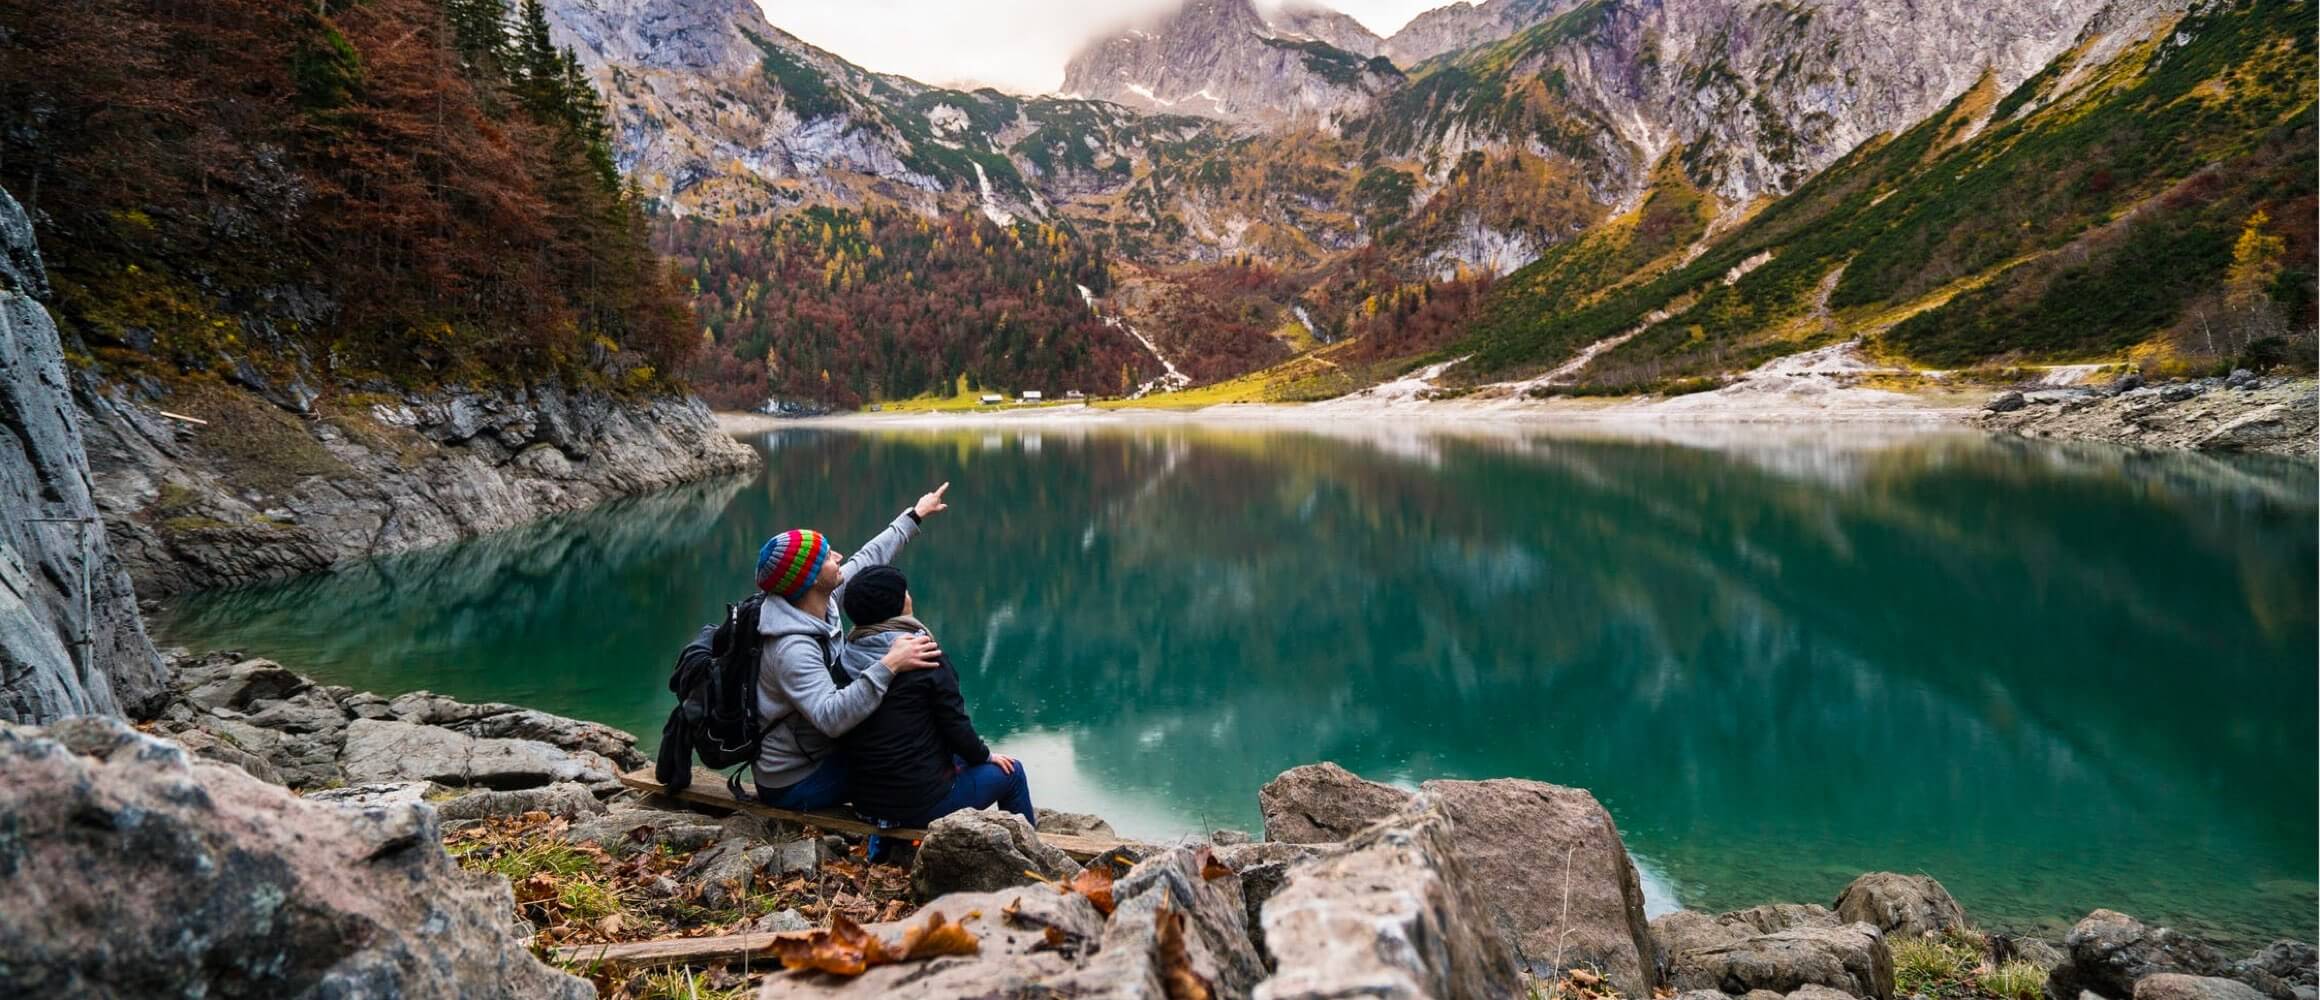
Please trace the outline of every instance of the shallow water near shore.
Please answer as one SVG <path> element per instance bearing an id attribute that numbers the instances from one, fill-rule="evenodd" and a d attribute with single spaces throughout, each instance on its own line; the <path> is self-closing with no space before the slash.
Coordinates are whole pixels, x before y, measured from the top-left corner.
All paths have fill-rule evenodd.
<path id="1" fill-rule="evenodd" d="M 757 545 L 774 529 L 814 525 L 850 548 L 935 482 L 953 481 L 953 505 L 903 555 L 919 608 L 959 668 L 977 724 L 996 746 L 1026 759 L 1040 805 L 1102 814 L 1132 836 L 1258 826 L 1254 791 L 1280 769 L 1325 758 L 1380 781 L 1518 776 L 1589 788 L 1604 801 L 1662 895 L 1711 911 L 1774 901 L 1829 901 L 1854 874 L 1881 869 L 1936 874 L 1984 926 L 2055 933 L 2097 906 L 2240 943 L 2314 935 L 2316 819 L 2316 486 L 2312 466 L 2039 444 L 1959 434 L 1722 427 L 1567 436 L 1532 429 L 1453 433 L 1348 422 L 1319 433 L 1266 428 L 1053 426 L 775 431 L 748 439 L 768 455 L 766 472 L 681 488 L 473 541 L 260 587 L 186 596 L 153 623 L 166 642 L 263 654 L 327 681 L 390 694 L 421 688 L 599 720 L 655 740 L 669 704 L 666 669 L 691 630 L 745 591 Z"/>

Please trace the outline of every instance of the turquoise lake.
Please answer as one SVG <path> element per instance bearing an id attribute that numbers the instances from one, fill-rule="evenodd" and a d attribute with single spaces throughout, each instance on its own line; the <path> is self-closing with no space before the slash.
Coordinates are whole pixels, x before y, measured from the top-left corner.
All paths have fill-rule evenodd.
<path id="1" fill-rule="evenodd" d="M 1133 836 L 1258 827 L 1255 790 L 1281 769 L 1326 758 L 1379 781 L 1518 776 L 1589 788 L 1611 809 L 1660 906 L 1726 909 L 1771 901 L 1829 901 L 1857 873 L 1885 869 L 1937 875 L 1984 926 L 2054 933 L 2105 906 L 2241 944 L 2315 935 L 2318 488 L 2313 466 L 2028 443 L 1956 434 L 1668 428 L 1642 436 L 1448 432 L 1351 423 L 1325 433 L 1195 425 L 779 431 L 756 438 L 767 471 L 678 489 L 431 551 L 174 602 L 154 624 L 167 642 L 263 654 L 330 682 L 391 694 L 420 688 L 596 719 L 657 739 L 672 655 L 697 625 L 746 592 L 758 543 L 783 527 L 821 527 L 849 550 L 936 482 L 953 481 L 952 504 L 902 556 L 918 606 L 958 666 L 976 723 L 997 747 L 1026 760 L 1040 805 L 1102 814 Z"/>

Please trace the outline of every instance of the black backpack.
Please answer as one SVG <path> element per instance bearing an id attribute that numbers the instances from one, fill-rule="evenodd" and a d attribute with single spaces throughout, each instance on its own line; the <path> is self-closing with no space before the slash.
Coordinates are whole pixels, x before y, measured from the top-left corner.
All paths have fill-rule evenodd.
<path id="1" fill-rule="evenodd" d="M 665 723 L 656 764 L 656 778 L 671 795 L 690 787 L 693 757 L 711 769 L 735 768 L 726 782 L 736 800 L 753 799 L 739 776 L 758 756 L 765 731 L 755 702 L 762 659 L 763 637 L 758 629 L 763 593 L 759 592 L 728 606 L 722 622 L 704 628 L 702 634 L 680 652 L 668 686 L 679 702 Z M 825 666 L 837 687 L 844 688 L 851 680 L 825 648 Z"/>
<path id="2" fill-rule="evenodd" d="M 687 645 L 680 653 L 668 686 L 679 702 L 665 723 L 655 776 L 672 794 L 690 785 L 694 756 L 704 765 L 717 770 L 749 764 L 757 756 L 763 733 L 755 699 L 763 641 L 758 628 L 762 592 L 727 607 L 723 621 L 703 630 L 707 635 Z M 738 770 L 727 783 L 740 795 Z"/>

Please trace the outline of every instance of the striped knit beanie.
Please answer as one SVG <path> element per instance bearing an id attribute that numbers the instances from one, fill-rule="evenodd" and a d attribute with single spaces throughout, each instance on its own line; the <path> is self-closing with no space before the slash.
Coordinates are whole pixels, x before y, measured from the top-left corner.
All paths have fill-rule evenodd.
<path id="1" fill-rule="evenodd" d="M 756 583 L 760 590 L 786 600 L 793 600 L 809 591 L 816 581 L 830 548 L 824 536 L 816 530 L 793 529 L 769 538 L 761 548 L 756 566 Z"/>

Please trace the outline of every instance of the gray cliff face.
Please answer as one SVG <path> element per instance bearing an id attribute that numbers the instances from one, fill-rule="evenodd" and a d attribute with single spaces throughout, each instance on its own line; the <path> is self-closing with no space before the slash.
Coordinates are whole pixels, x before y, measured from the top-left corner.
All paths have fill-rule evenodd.
<path id="1" fill-rule="evenodd" d="M 116 715 L 150 710 L 166 693 L 166 677 L 142 624 L 128 578 L 100 526 L 82 442 L 81 419 L 74 406 L 58 332 L 38 299 L 48 293 L 45 274 L 28 218 L 11 196 L 0 190 L 0 432 L 0 551 L 0 721 L 40 723 L 75 714 Z"/>
<path id="2" fill-rule="evenodd" d="M 1262 19 L 1247 0 L 1190 0 L 1177 12 L 1148 29 L 1133 29 L 1095 43 L 1070 60 L 1062 89 L 1069 95 L 1105 100 L 1144 110 L 1264 124 L 1311 123 L 1326 128 L 1372 107 L 1377 97 L 1400 86 L 1400 73 L 1305 32 L 1316 31 L 1347 36 L 1343 21 L 1305 11 L 1291 19 L 1306 31 L 1283 29 Z"/>
<path id="3" fill-rule="evenodd" d="M 1379 51 L 1401 66 L 1412 67 L 1434 56 L 1497 41 L 1540 22 L 1575 5 L 1576 0 L 1488 0 L 1479 6 L 1462 1 L 1421 13 L 1383 42 Z"/>
<path id="4" fill-rule="evenodd" d="M 1381 54 L 1386 41 L 1349 15 L 1321 6 L 1293 3 L 1274 12 L 1269 19 L 1274 30 L 1285 37 L 1302 37 L 1320 41 L 1350 53 L 1367 58 Z"/>
<path id="5" fill-rule="evenodd" d="M 1901 4 L 1871 0 L 1814 0 L 1796 4 L 1762 0 L 1639 0 L 1574 8 L 1492 45 L 1443 57 L 1441 65 L 1469 69 L 1499 64 L 1508 80 L 1556 80 L 1551 105 L 1522 120 L 1537 127 L 1512 129 L 1485 113 L 1483 96 L 1387 110 L 1396 152 L 1436 151 L 1446 161 L 1467 150 L 1523 146 L 1576 161 L 1605 203 L 1626 203 L 1642 191 L 1655 164 L 1674 153 L 1693 179 L 1731 204 L 1787 192 L 1872 137 L 1911 127 L 1981 84 L 1999 97 L 2070 49 L 2112 0 L 2062 0 L 2032 5 L 1992 5 L 1956 0 Z"/>
<path id="6" fill-rule="evenodd" d="M 694 399 L 628 400 L 603 392 L 539 385 L 486 392 L 460 389 L 382 399 L 314 421 L 296 420 L 247 398 L 177 400 L 152 388 L 85 385 L 81 396 L 90 416 L 89 456 L 105 524 L 140 592 L 152 596 L 294 574 L 352 559 L 420 548 L 514 526 L 544 516 L 756 465 L 757 455 L 720 431 L 705 406 Z M 186 425 L 159 414 L 201 408 L 214 418 L 208 426 Z"/>

